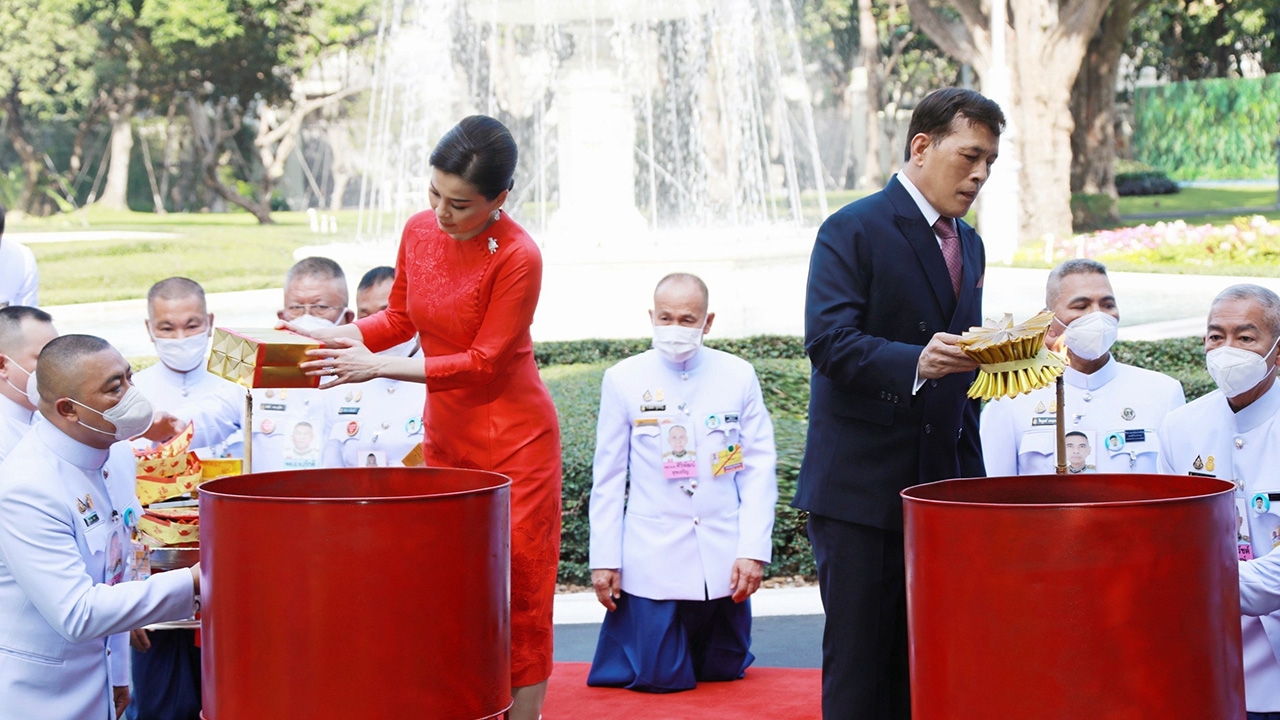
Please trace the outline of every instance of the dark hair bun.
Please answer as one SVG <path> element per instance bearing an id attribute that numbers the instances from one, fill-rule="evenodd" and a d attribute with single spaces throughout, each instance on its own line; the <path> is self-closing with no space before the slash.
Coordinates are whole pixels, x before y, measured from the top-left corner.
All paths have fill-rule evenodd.
<path id="1" fill-rule="evenodd" d="M 441 171 L 457 175 L 473 185 L 481 195 L 492 201 L 513 186 L 518 153 L 515 141 L 508 129 L 496 119 L 482 115 L 473 115 L 464 119 L 442 136 L 430 157 L 431 166 Z"/>

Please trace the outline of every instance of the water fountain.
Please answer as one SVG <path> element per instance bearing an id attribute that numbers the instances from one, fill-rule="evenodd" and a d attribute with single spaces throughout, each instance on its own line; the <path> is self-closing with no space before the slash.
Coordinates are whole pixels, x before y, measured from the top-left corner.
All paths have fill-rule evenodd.
<path id="1" fill-rule="evenodd" d="M 815 190 L 825 215 L 825 199 L 810 106 L 790 2 L 783 0 L 385 0 L 368 123 L 367 169 L 362 180 L 360 238 L 393 236 L 408 215 L 426 207 L 427 159 L 435 140 L 460 117 L 476 112 L 497 116 L 511 128 L 522 150 L 515 189 L 506 207 L 545 244 L 601 245 L 601 228 L 613 235 L 677 228 L 802 223 L 800 190 Z"/>

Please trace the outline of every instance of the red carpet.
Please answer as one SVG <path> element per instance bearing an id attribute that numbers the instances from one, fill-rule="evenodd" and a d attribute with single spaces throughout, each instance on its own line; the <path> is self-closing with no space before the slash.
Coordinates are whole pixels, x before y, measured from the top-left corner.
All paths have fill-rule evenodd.
<path id="1" fill-rule="evenodd" d="M 555 663 L 543 712 L 543 720 L 699 720 L 713 718 L 767 718 L 771 720 L 820 720 L 821 670 L 815 669 L 749 668 L 742 680 L 731 682 L 700 683 L 694 690 L 670 694 L 651 694 L 611 688 L 589 688 L 585 683 L 590 664 L 579 662 Z"/>

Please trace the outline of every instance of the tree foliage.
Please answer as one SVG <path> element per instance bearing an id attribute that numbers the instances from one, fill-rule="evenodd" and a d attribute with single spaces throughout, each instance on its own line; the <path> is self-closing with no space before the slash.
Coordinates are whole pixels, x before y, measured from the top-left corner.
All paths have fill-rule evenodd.
<path id="1" fill-rule="evenodd" d="M 1272 0 L 1154 0 L 1132 23 L 1127 53 L 1137 65 L 1157 67 L 1159 75 L 1173 81 L 1243 76 L 1258 70 L 1267 73 L 1280 72 L 1280 4 Z"/>

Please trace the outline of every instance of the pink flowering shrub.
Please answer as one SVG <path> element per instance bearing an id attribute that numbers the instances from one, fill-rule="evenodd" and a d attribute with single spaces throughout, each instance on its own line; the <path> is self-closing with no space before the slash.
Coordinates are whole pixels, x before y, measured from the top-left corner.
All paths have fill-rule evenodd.
<path id="1" fill-rule="evenodd" d="M 1238 217 L 1230 225 L 1218 226 L 1210 225 L 1190 226 L 1181 220 L 1107 230 L 1058 239 L 1046 238 L 1039 249 L 1028 246 L 1020 253 L 1021 259 L 1055 264 L 1067 259 L 1085 257 L 1104 261 L 1209 267 L 1221 265 L 1280 264 L 1280 221 L 1269 221 L 1259 214 L 1250 218 Z"/>

